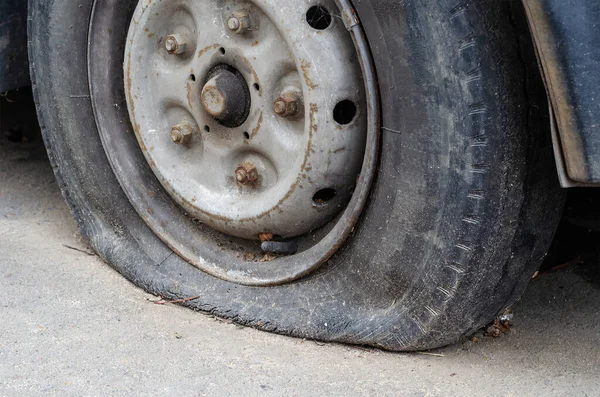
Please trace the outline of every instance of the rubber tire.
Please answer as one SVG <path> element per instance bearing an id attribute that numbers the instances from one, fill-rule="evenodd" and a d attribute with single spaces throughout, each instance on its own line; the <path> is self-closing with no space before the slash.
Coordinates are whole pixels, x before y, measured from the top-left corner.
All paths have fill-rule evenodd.
<path id="1" fill-rule="evenodd" d="M 72 209 L 83 234 L 102 258 L 135 284 L 149 292 L 170 299 L 201 296 L 185 305 L 260 329 L 300 337 L 378 346 L 392 350 L 427 349 L 449 344 L 483 326 L 518 298 L 546 253 L 560 216 L 563 198 L 557 184 L 548 131 L 540 130 L 533 115 L 545 112 L 544 98 L 531 96 L 534 85 L 527 77 L 525 52 L 515 20 L 512 2 L 363 0 L 355 3 L 373 50 L 381 91 L 383 128 L 380 164 L 370 203 L 350 240 L 322 269 L 298 281 L 270 288 L 248 287 L 219 280 L 186 263 L 163 244 L 142 221 L 125 196 L 110 167 L 99 138 L 90 102 L 86 61 L 88 24 L 94 0 L 81 0 L 76 8 L 69 2 L 54 0 L 30 0 L 30 56 L 33 87 L 46 146 L 62 192 Z M 115 0 L 100 2 L 108 7 Z"/>

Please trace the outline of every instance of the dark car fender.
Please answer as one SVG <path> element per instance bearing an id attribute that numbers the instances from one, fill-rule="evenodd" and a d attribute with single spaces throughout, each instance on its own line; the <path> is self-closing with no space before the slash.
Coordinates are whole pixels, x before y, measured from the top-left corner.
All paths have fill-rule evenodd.
<path id="1" fill-rule="evenodd" d="M 554 117 L 551 121 L 554 127 L 554 144 L 561 184 L 565 187 L 600 184 L 600 2 L 583 0 L 523 0 Z"/>

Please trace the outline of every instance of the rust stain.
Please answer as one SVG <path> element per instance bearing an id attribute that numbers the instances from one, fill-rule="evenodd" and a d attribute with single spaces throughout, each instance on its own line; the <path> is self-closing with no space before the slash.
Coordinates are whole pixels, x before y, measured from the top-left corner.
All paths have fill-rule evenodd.
<path id="1" fill-rule="evenodd" d="M 254 47 L 258 45 L 259 43 L 259 41 L 256 41 L 250 46 Z"/>
<path id="2" fill-rule="evenodd" d="M 305 81 L 308 87 L 313 90 L 317 88 L 319 86 L 318 85 L 314 83 L 310 77 L 310 73 L 311 63 L 307 60 L 303 59 L 302 61 L 301 59 L 301 67 Z"/>
<path id="3" fill-rule="evenodd" d="M 192 90 L 192 86 L 191 82 L 188 82 L 187 85 L 187 95 L 188 105 L 189 105 L 191 109 L 193 109 L 192 100 L 193 91 Z"/>
<path id="4" fill-rule="evenodd" d="M 199 51 L 197 56 L 200 57 L 202 56 L 207 52 L 214 49 L 218 48 L 220 45 L 217 43 L 215 43 L 204 48 Z"/>
<path id="5" fill-rule="evenodd" d="M 260 84 L 260 81 L 258 76 L 249 60 L 245 57 L 243 57 L 243 59 L 246 64 L 249 68 L 250 69 L 253 76 L 256 84 L 260 87 L 258 91 L 259 96 L 262 96 L 262 84 Z"/>
<path id="6" fill-rule="evenodd" d="M 259 131 L 262 125 L 263 119 L 263 112 L 261 111 L 257 124 L 252 131 L 251 136 L 250 134 L 250 139 L 254 138 L 254 137 Z"/>
<path id="7" fill-rule="evenodd" d="M 260 262 L 270 262 L 278 258 L 276 257 L 278 256 L 271 254 L 268 253 L 264 255 L 262 259 L 260 259 Z"/>
<path id="8" fill-rule="evenodd" d="M 318 111 L 318 105 L 311 102 L 310 107 L 310 136 L 310 141 L 312 141 L 313 136 L 318 130 L 318 125 L 317 125 L 315 120 L 315 116 Z"/>
<path id="9" fill-rule="evenodd" d="M 131 59 L 129 56 L 128 63 L 126 73 L 126 94 L 129 100 L 130 106 L 130 111 L 132 115 L 132 118 L 135 119 L 135 112 L 132 95 L 131 93 L 132 85 L 130 74 L 131 68 Z"/>

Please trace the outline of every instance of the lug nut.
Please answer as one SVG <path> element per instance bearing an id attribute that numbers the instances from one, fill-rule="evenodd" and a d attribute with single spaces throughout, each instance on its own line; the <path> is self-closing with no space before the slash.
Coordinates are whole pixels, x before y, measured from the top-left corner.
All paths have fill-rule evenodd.
<path id="1" fill-rule="evenodd" d="M 242 185 L 248 185 L 252 184 L 258 180 L 259 175 L 255 165 L 249 162 L 245 162 L 238 167 L 235 172 L 235 177 L 237 182 Z"/>
<path id="2" fill-rule="evenodd" d="M 172 127 L 170 135 L 173 142 L 177 144 L 187 144 L 191 141 L 193 134 L 194 130 L 192 126 L 188 123 L 181 123 Z"/>
<path id="3" fill-rule="evenodd" d="M 168 36 L 165 40 L 165 48 L 169 54 L 178 55 L 184 54 L 186 50 L 187 45 L 186 40 L 184 36 L 179 34 L 173 34 Z"/>
<path id="4" fill-rule="evenodd" d="M 276 114 L 282 117 L 291 117 L 295 116 L 300 112 L 301 104 L 301 96 L 299 90 L 294 89 L 292 90 L 288 90 L 275 100 L 273 108 Z"/>
<path id="5" fill-rule="evenodd" d="M 227 26 L 229 30 L 237 34 L 245 33 L 251 29 L 250 19 L 249 14 L 245 11 L 240 10 L 233 13 L 233 15 L 228 18 L 227 22 Z"/>

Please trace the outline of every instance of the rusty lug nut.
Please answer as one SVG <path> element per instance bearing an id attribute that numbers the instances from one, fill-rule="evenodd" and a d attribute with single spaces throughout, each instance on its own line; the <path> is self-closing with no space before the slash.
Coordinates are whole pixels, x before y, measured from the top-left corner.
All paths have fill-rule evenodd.
<path id="1" fill-rule="evenodd" d="M 179 34 L 173 34 L 168 36 L 165 40 L 165 48 L 169 54 L 178 55 L 184 54 L 186 50 L 187 45 L 186 40 L 184 36 Z"/>
<path id="2" fill-rule="evenodd" d="M 227 22 L 227 26 L 229 30 L 237 34 L 245 33 L 251 29 L 250 19 L 249 14 L 245 11 L 235 11 L 233 15 L 228 18 Z"/>
<path id="3" fill-rule="evenodd" d="M 172 127 L 170 135 L 173 142 L 177 144 L 187 144 L 191 141 L 193 134 L 194 130 L 192 126 L 188 123 L 181 123 Z"/>
<path id="4" fill-rule="evenodd" d="M 255 165 L 248 162 L 244 162 L 238 167 L 235 172 L 235 177 L 237 182 L 242 185 L 248 185 L 253 183 L 257 181 L 259 176 Z"/>
<path id="5" fill-rule="evenodd" d="M 275 100 L 274 105 L 274 110 L 276 114 L 282 117 L 293 117 L 299 113 L 300 103 L 300 95 L 295 91 L 291 91 L 285 93 Z"/>

